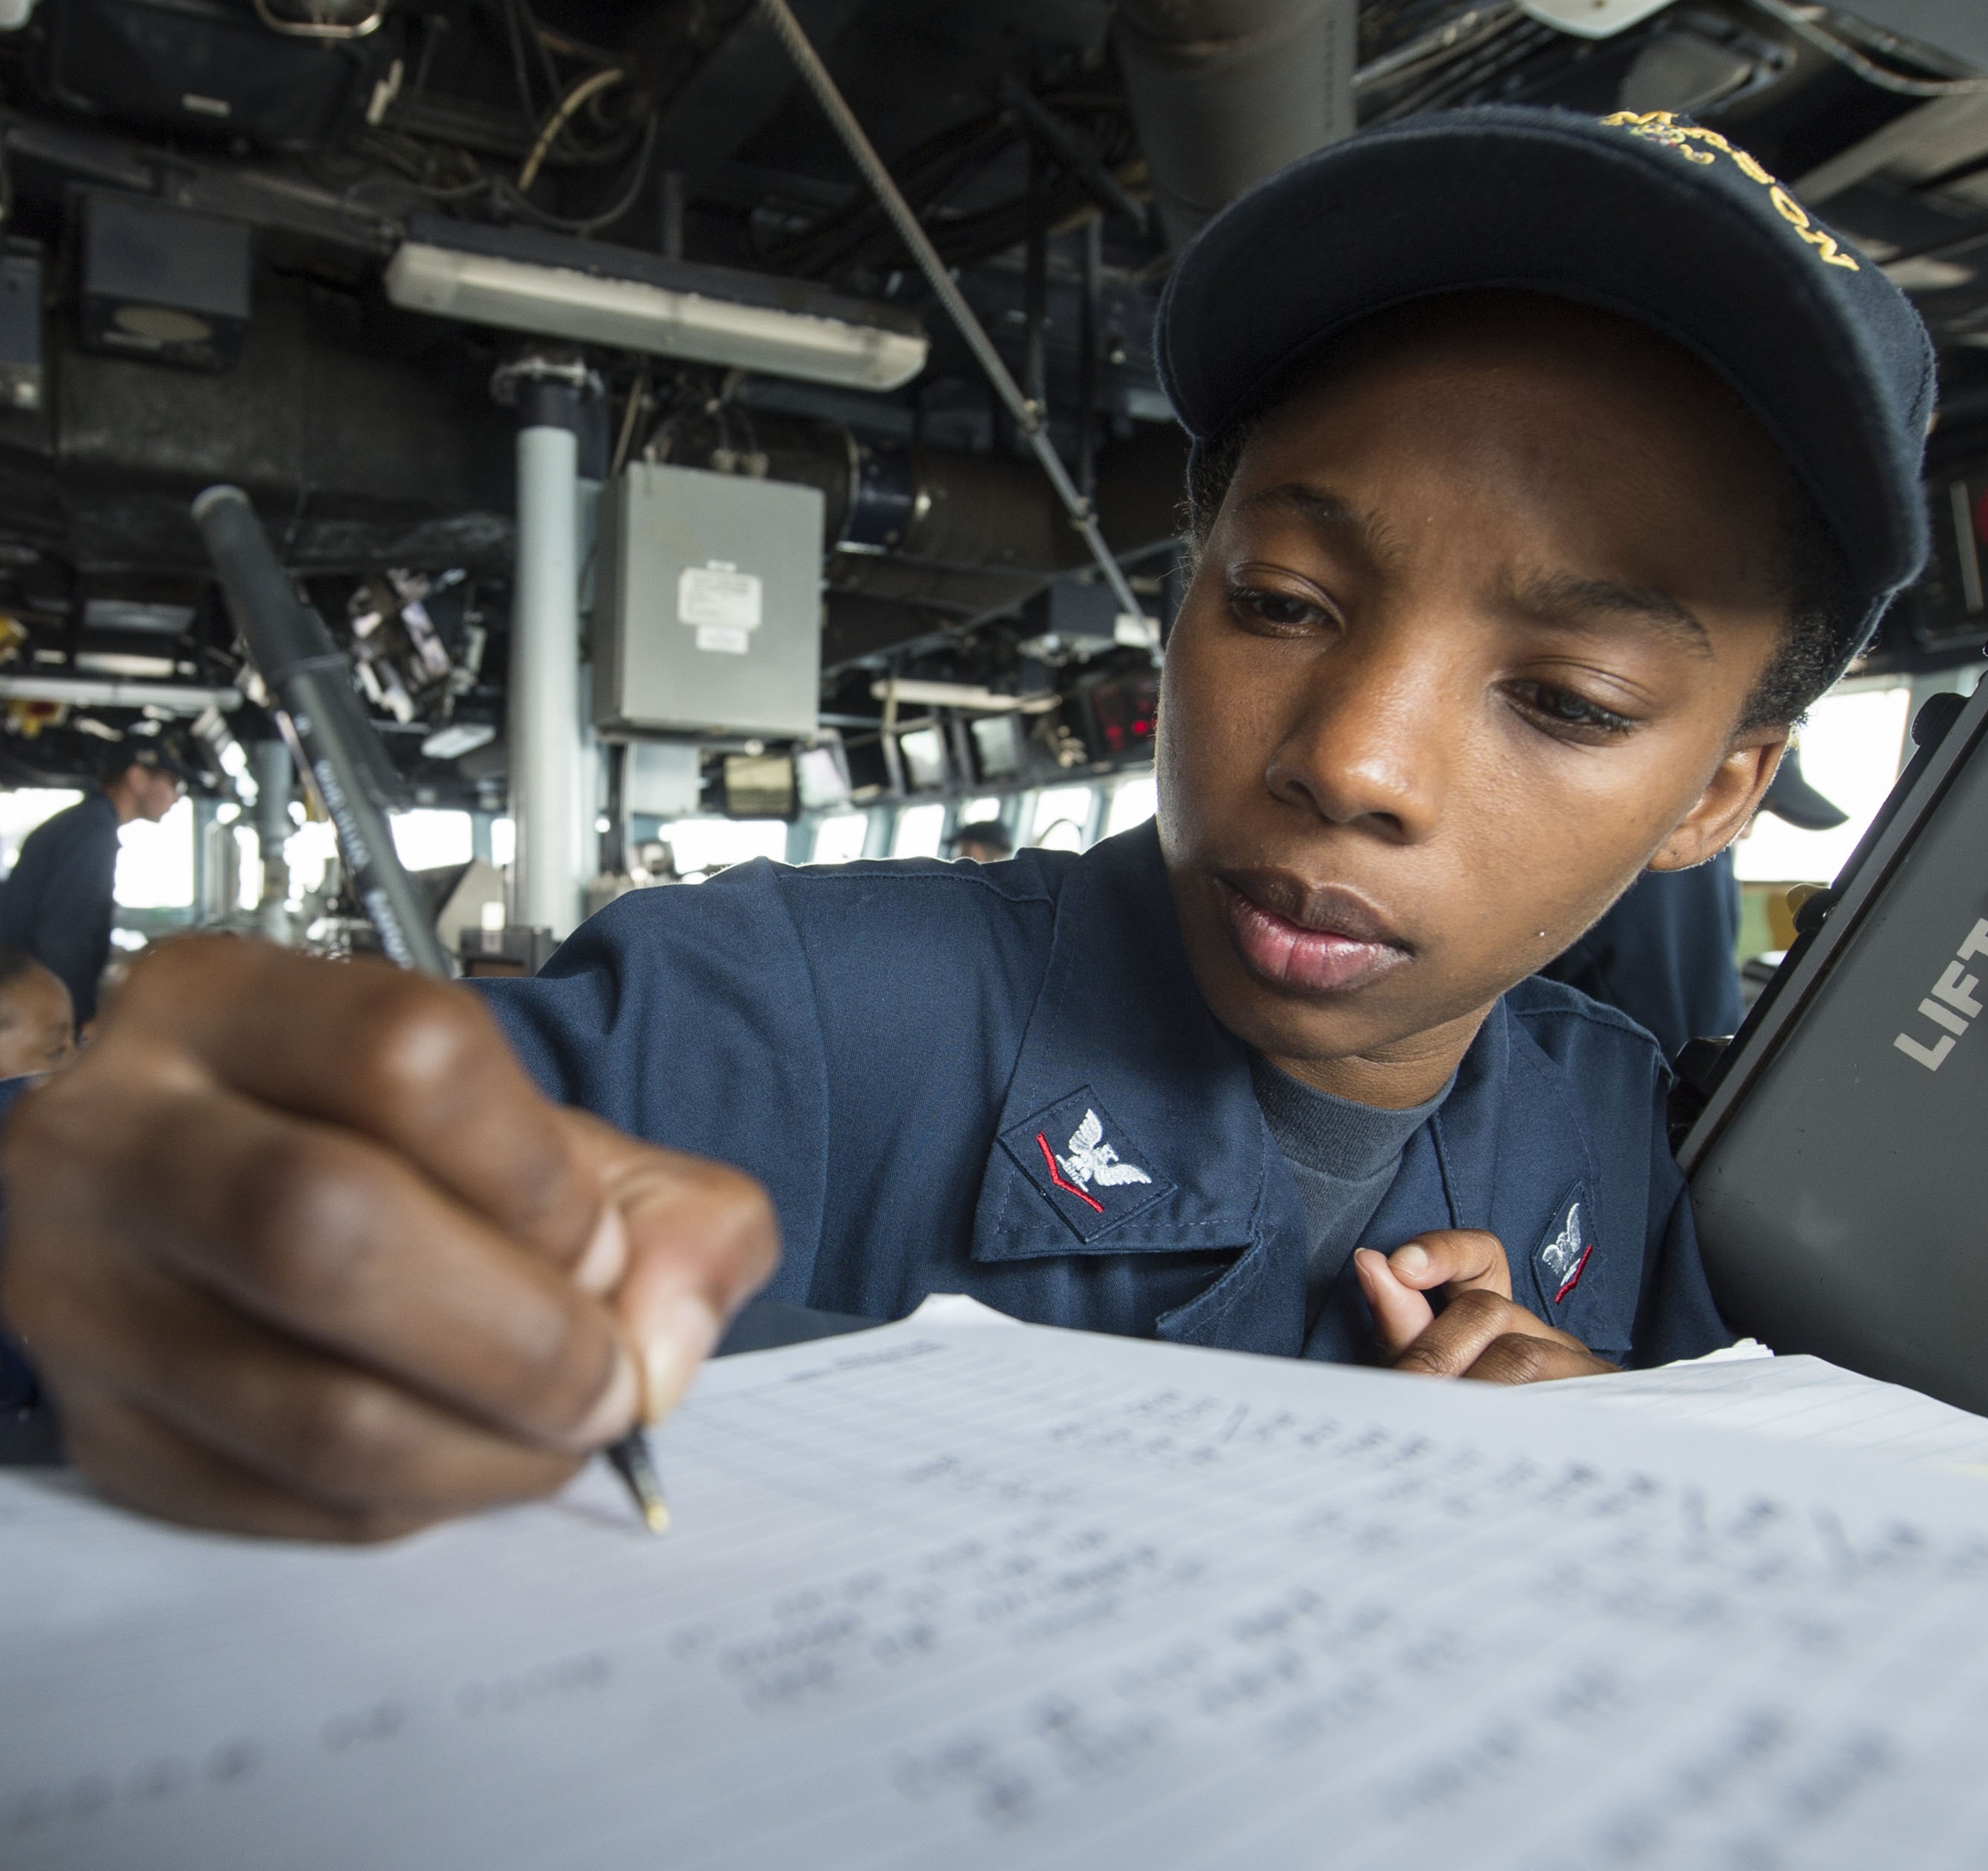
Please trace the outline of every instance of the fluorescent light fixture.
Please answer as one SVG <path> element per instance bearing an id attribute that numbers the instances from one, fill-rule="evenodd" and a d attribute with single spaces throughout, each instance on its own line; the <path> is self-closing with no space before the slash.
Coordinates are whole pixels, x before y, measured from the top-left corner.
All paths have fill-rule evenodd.
<path id="1" fill-rule="evenodd" d="M 193 626 L 195 609 L 191 605 L 92 597 L 85 602 L 83 622 L 86 629 L 117 630 L 170 636 L 178 636 Z"/>
<path id="2" fill-rule="evenodd" d="M 1060 705 L 1061 698 L 1054 693 L 1025 697 L 990 691 L 983 686 L 915 678 L 885 678 L 872 683 L 870 692 L 874 699 L 887 700 L 894 692 L 898 702 L 925 706 L 949 707 L 984 712 L 1021 712 L 1033 713 L 1052 711 Z"/>
<path id="3" fill-rule="evenodd" d="M 894 309 L 838 297 L 798 281 L 680 262 L 603 243 L 418 215 L 408 239 L 396 251 L 384 273 L 387 296 L 397 306 L 465 322 L 847 387 L 891 391 L 916 377 L 925 364 L 929 343 L 912 320 Z"/>
<path id="4" fill-rule="evenodd" d="M 173 656 L 153 656 L 129 653 L 86 651 L 78 654 L 73 660 L 73 667 L 90 675 L 141 680 L 154 679 L 168 682 L 176 673 L 177 662 Z"/>
<path id="5" fill-rule="evenodd" d="M 139 681 L 92 680 L 85 678 L 0 675 L 0 698 L 68 702 L 74 705 L 156 709 L 167 714 L 198 716 L 212 709 L 229 711 L 242 705 L 242 693 L 235 688 L 193 687 Z"/>

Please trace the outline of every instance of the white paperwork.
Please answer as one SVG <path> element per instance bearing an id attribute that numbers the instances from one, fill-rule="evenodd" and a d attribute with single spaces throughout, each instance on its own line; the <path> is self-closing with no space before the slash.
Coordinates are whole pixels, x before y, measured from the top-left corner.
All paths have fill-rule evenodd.
<path id="1" fill-rule="evenodd" d="M 1542 1400 L 1558 1398 L 1659 1419 L 1838 1448 L 1858 1449 L 1922 1467 L 1988 1477 L 1988 1419 L 1905 1387 L 1875 1380 L 1807 1355 L 1725 1359 L 1715 1358 L 1608 1376 L 1566 1380 L 1530 1387 L 1514 1397 Z"/>
<path id="2" fill-rule="evenodd" d="M 658 1443 L 678 1531 L 651 1541 L 598 1469 L 566 1497 L 363 1553 L 259 1545 L 172 1532 L 120 1515 L 52 1477 L 0 1479 L 0 1861 L 12 1871 L 400 1871 L 1040 1867 L 1475 1867 L 1980 1866 L 1988 1847 L 1988 1489 L 1888 1464 L 1469 1386 L 1042 1330 L 911 1322 L 715 1365 Z"/>

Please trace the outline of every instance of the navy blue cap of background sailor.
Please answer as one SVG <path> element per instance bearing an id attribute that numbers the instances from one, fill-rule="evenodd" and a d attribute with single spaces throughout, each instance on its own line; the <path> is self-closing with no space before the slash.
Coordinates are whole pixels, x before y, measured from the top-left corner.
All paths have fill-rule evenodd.
<path id="1" fill-rule="evenodd" d="M 1161 384 L 1198 445 L 1252 412 L 1287 370 L 1337 332 L 1388 306 L 1454 291 L 1501 288 L 1540 291 L 1619 313 L 1673 338 L 1717 370 L 1745 401 L 1790 462 L 1842 551 L 1865 610 L 1844 661 L 1862 645 L 1894 592 L 1917 574 L 1929 547 L 1920 463 L 1936 391 L 1933 350 L 1917 312 L 1876 266 L 1814 219 L 1752 156 L 1716 134 L 1663 112 L 1594 119 L 1560 110 L 1489 107 L 1422 117 L 1364 133 L 1300 160 L 1241 197 L 1205 228 L 1175 265 L 1160 310 L 1156 349 Z"/>

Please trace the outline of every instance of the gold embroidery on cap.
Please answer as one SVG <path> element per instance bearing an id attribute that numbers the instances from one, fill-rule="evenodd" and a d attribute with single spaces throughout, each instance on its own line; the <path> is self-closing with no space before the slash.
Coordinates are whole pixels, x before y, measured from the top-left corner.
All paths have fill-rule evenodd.
<path id="1" fill-rule="evenodd" d="M 1708 165 L 1716 162 L 1715 151 L 1726 154 L 1746 178 L 1769 189 L 1770 202 L 1803 242 L 1815 248 L 1822 263 L 1854 272 L 1861 270 L 1858 261 L 1841 250 L 1834 235 L 1812 225 L 1807 213 L 1749 153 L 1736 147 L 1716 130 L 1677 122 L 1674 113 L 1660 110 L 1646 113 L 1618 112 L 1601 120 L 1604 126 L 1627 128 L 1631 134 L 1663 144 L 1694 164 Z M 1693 148 L 1694 143 L 1706 145 L 1706 148 Z"/>

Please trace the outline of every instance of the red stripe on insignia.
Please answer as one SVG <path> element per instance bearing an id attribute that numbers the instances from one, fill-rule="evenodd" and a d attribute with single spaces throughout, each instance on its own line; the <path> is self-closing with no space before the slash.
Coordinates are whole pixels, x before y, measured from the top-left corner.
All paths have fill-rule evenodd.
<path id="1" fill-rule="evenodd" d="M 1554 1296 L 1554 1304 L 1560 1304 L 1577 1285 L 1593 1252 L 1594 1243 L 1591 1242 L 1584 1250 L 1580 1260 L 1563 1282 Z"/>
<path id="2" fill-rule="evenodd" d="M 1104 1213 L 1104 1205 L 1082 1189 L 1067 1181 L 1060 1172 L 1053 1152 L 1046 1142 L 1045 1133 L 1038 1132 L 1036 1140 L 1043 1152 L 1051 1179 L 1056 1186 L 1085 1203 L 1100 1214 Z"/>

